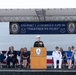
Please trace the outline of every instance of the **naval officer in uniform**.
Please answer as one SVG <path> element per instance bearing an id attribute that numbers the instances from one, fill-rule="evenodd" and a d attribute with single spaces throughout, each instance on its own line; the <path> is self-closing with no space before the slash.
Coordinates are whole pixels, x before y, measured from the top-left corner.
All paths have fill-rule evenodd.
<path id="1" fill-rule="evenodd" d="M 40 40 L 40 35 L 37 36 L 37 40 L 34 44 L 34 47 L 44 47 L 44 43 Z"/>
<path id="2" fill-rule="evenodd" d="M 54 50 L 52 54 L 54 65 L 55 70 L 57 67 L 57 61 L 59 61 L 59 69 L 61 69 L 62 61 L 62 55 L 60 51 L 59 52 L 59 47 L 57 45 L 55 48 L 55 52 Z"/>

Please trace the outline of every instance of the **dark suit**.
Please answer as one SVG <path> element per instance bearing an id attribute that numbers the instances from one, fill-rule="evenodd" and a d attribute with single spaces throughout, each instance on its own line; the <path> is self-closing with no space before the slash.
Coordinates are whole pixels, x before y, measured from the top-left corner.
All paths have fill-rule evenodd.
<path id="1" fill-rule="evenodd" d="M 5 54 L 0 54 L 0 61 L 2 64 L 3 60 L 7 57 L 3 55 Z"/>
<path id="2" fill-rule="evenodd" d="M 8 56 L 7 59 L 7 64 L 10 68 L 10 62 L 14 63 L 13 64 L 13 68 L 14 67 L 17 59 L 17 52 L 15 51 L 11 52 L 13 51 L 8 51 L 7 56 Z M 13 56 L 11 57 L 8 55 L 13 54 Z"/>
<path id="3" fill-rule="evenodd" d="M 34 47 L 44 47 L 44 43 L 41 41 L 37 41 L 34 43 Z"/>

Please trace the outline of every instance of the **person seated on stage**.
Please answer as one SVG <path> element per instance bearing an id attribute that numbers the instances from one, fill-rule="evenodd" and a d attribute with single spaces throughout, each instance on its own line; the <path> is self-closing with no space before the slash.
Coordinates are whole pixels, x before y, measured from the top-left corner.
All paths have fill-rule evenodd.
<path id="1" fill-rule="evenodd" d="M 0 51 L 0 63 L 1 63 L 5 60 L 6 56 Z M 1 68 L 1 64 L 0 66 Z"/>
<path id="2" fill-rule="evenodd" d="M 38 40 L 34 43 L 34 47 L 44 47 L 44 43 L 41 41 L 40 40 L 40 36 L 38 34 L 37 39 Z"/>
<path id="3" fill-rule="evenodd" d="M 13 46 L 12 46 L 8 48 L 10 49 L 9 50 L 7 54 L 8 58 L 7 56 L 7 65 L 10 69 L 10 61 L 13 65 L 14 68 L 15 66 L 15 65 L 17 58 L 17 52 L 15 51 Z"/>
<path id="4" fill-rule="evenodd" d="M 73 51 L 74 59 L 74 64 L 76 64 L 76 51 L 74 46 L 72 46 L 71 49 L 72 53 Z"/>
<path id="5" fill-rule="evenodd" d="M 69 70 L 72 66 L 73 56 L 73 52 L 71 51 L 71 47 L 68 47 L 68 51 L 66 53 L 66 58 L 68 66 L 68 68 Z"/>
<path id="6" fill-rule="evenodd" d="M 57 66 L 57 61 L 59 61 L 59 69 L 61 69 L 62 61 L 62 55 L 60 51 L 59 52 L 59 47 L 57 45 L 55 48 L 55 51 L 53 51 L 52 55 L 54 63 L 54 67 L 56 70 Z"/>
<path id="7" fill-rule="evenodd" d="M 23 53 L 22 54 L 23 66 L 25 68 L 27 68 L 27 65 L 28 61 L 27 63 L 29 56 L 27 50 L 27 48 L 25 46 Z"/>
<path id="8" fill-rule="evenodd" d="M 24 50 L 24 48 L 21 48 L 19 52 L 18 53 L 17 58 L 20 66 L 21 65 L 22 65 L 23 60 L 22 59 L 22 54 Z"/>
<path id="9" fill-rule="evenodd" d="M 74 52 L 75 47 L 73 45 L 71 48 L 72 53 L 73 52 Z"/>
<path id="10" fill-rule="evenodd" d="M 62 61 L 64 62 L 66 57 L 65 52 L 64 52 L 62 47 L 60 47 L 60 51 L 62 55 L 62 59 L 64 59 Z"/>

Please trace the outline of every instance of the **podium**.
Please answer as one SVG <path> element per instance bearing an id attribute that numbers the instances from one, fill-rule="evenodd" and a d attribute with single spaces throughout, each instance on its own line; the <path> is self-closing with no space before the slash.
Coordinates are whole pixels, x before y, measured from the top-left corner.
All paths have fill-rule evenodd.
<path id="1" fill-rule="evenodd" d="M 33 69 L 46 69 L 46 48 L 44 47 L 32 47 L 31 50 L 31 56 L 30 54 L 31 59 L 30 68 Z"/>

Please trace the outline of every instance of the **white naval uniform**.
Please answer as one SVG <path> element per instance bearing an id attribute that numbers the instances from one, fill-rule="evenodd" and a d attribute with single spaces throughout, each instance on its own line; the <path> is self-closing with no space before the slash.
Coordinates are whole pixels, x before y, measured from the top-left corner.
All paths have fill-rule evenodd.
<path id="1" fill-rule="evenodd" d="M 76 65 L 76 50 L 71 51 L 73 52 L 74 56 L 74 62 Z"/>
<path id="2" fill-rule="evenodd" d="M 61 68 L 62 62 L 62 55 L 60 51 L 58 50 L 54 50 L 56 51 L 53 51 L 52 55 L 54 63 L 54 68 L 58 67 L 57 66 L 57 59 L 59 62 L 59 68 Z"/>

